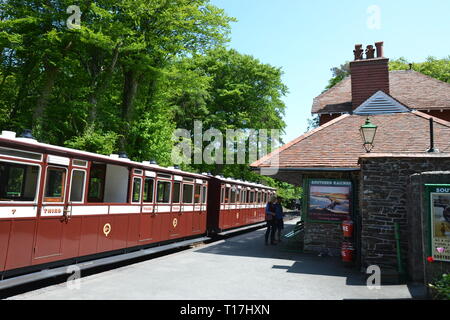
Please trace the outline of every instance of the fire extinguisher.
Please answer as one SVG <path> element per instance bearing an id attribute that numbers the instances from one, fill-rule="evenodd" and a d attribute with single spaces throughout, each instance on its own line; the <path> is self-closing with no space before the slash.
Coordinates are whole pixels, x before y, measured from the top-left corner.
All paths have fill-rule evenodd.
<path id="1" fill-rule="evenodd" d="M 351 238 L 353 234 L 353 221 L 349 220 L 344 220 L 342 224 L 342 228 L 344 235 L 344 237 L 349 238 Z"/>
<path id="2" fill-rule="evenodd" d="M 349 242 L 343 242 L 342 245 L 341 249 L 341 253 L 342 261 L 346 263 L 349 263 L 353 261 L 354 250 L 353 245 Z"/>

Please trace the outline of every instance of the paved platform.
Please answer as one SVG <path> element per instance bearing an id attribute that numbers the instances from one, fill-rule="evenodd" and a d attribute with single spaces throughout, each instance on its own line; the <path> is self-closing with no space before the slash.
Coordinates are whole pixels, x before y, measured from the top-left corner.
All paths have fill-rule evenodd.
<path id="1" fill-rule="evenodd" d="M 413 299 L 412 289 L 406 285 L 383 286 L 380 290 L 369 290 L 361 273 L 354 269 L 344 267 L 338 258 L 324 257 L 299 252 L 288 240 L 276 246 L 264 246 L 264 228 L 223 240 L 191 249 L 82 278 L 78 288 L 72 281 L 70 286 L 63 283 L 14 296 L 7 299 L 59 299 L 63 300 L 78 299 L 85 300 L 110 299 L 138 300 L 142 299 L 173 300 L 293 300 L 310 299 L 314 300 L 369 299 Z M 286 222 L 286 232 L 293 228 L 295 221 Z"/>

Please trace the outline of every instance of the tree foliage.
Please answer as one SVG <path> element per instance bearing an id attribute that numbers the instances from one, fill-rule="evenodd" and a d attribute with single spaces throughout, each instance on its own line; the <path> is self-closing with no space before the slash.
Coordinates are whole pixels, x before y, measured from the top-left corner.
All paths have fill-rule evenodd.
<path id="1" fill-rule="evenodd" d="M 70 0 L 2 0 L 0 4 L 0 129 L 19 132 L 32 127 L 33 134 L 39 141 L 104 154 L 125 151 L 131 159 L 138 161 L 154 159 L 166 166 L 172 164 L 173 133 L 176 128 L 193 129 L 194 121 L 203 120 L 203 130 L 215 128 L 225 133 L 226 129 L 285 129 L 283 118 L 285 107 L 282 98 L 288 90 L 281 80 L 282 70 L 263 63 L 252 57 L 224 47 L 229 39 L 230 23 L 236 20 L 206 0 L 86 0 L 75 3 L 81 9 L 80 28 L 68 29 L 67 21 L 70 15 L 66 9 L 74 3 Z M 261 177 L 250 171 L 247 164 L 213 165 L 186 165 L 183 169 L 201 172 L 211 172 L 259 182 Z"/>

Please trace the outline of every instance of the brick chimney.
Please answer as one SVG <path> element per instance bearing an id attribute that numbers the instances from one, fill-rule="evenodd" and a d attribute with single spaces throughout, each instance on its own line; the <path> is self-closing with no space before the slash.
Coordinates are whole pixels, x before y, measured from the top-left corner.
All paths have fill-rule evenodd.
<path id="1" fill-rule="evenodd" d="M 353 111 L 357 108 L 370 97 L 379 90 L 389 94 L 389 70 L 388 65 L 389 59 L 384 57 L 383 48 L 383 42 L 377 42 L 375 45 L 376 49 L 371 45 L 367 46 L 365 52 L 366 56 L 364 60 L 364 51 L 361 44 L 355 45 L 354 55 L 356 59 L 350 63 L 352 95 L 352 101 Z M 375 55 L 375 49 L 376 51 L 376 58 Z"/>

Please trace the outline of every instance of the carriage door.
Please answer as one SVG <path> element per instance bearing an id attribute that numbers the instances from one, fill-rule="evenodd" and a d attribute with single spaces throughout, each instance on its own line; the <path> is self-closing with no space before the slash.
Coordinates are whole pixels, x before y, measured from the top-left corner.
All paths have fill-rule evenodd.
<path id="1" fill-rule="evenodd" d="M 68 204 L 69 180 L 69 170 L 70 158 L 48 155 L 45 170 L 43 185 L 43 190 L 42 209 L 40 213 L 38 224 L 38 232 L 34 252 L 34 259 L 40 259 L 35 263 L 43 263 L 50 258 L 62 255 L 62 245 L 64 226 L 69 221 L 70 215 L 70 209 Z"/>

